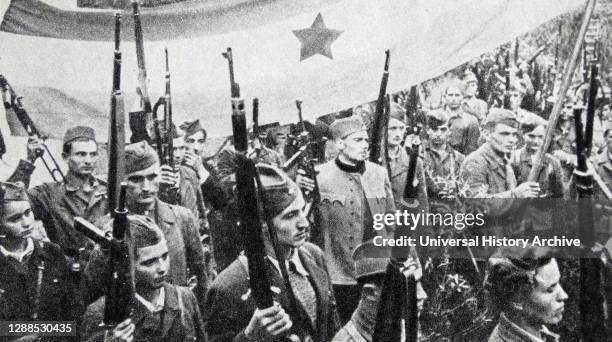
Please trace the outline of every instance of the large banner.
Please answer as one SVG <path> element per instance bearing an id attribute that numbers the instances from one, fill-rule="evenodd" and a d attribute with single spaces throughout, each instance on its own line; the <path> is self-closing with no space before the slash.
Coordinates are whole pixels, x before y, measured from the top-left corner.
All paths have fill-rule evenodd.
<path id="1" fill-rule="evenodd" d="M 164 48 L 169 50 L 176 121 L 199 117 L 213 136 L 231 134 L 228 67 L 220 52 L 231 46 L 234 52 L 236 76 L 248 104 L 251 97 L 260 98 L 260 121 L 287 123 L 296 119 L 294 100 L 303 99 L 304 116 L 309 119 L 376 99 L 386 48 L 391 50 L 390 80 L 388 90 L 394 92 L 436 76 L 526 32 L 559 15 L 583 5 L 581 0 L 300 0 L 238 0 L 192 1 L 141 8 L 151 100 L 163 94 Z M 78 8 L 76 1 L 58 0 L 12 0 L 0 8 L 2 19 L 0 71 L 24 97 L 25 106 L 50 136 L 59 138 L 68 127 L 77 124 L 94 124 L 102 140 L 106 135 L 113 54 L 113 9 Z M 122 10 L 123 65 L 122 84 L 130 110 L 136 102 L 137 71 L 131 9 Z"/>

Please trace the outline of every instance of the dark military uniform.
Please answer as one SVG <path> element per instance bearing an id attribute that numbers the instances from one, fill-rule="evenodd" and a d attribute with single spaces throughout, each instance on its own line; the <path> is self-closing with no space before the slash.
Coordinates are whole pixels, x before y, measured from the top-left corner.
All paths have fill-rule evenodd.
<path id="1" fill-rule="evenodd" d="M 21 262 L 0 252 L 0 321 L 64 321 L 77 320 L 82 312 L 75 287 L 75 282 L 68 270 L 66 260 L 59 247 L 55 244 L 29 239 L 33 249 Z M 71 339 L 64 337 L 60 340 Z"/>
<path id="2" fill-rule="evenodd" d="M 91 222 L 95 222 L 107 212 L 107 191 L 106 184 L 100 180 L 92 176 L 85 182 L 89 190 L 85 191 L 85 185 L 72 172 L 68 172 L 63 183 L 46 183 L 32 188 L 28 192 L 35 218 L 42 221 L 50 240 L 59 245 L 67 255 L 77 255 L 79 248 L 87 247 L 90 243 L 89 239 L 73 228 L 74 217 L 82 217 Z"/>
<path id="3" fill-rule="evenodd" d="M 410 205 L 409 200 L 403 198 L 406 184 L 406 180 L 410 158 L 406 150 L 400 147 L 397 154 L 397 155 L 389 157 L 389 166 L 391 174 L 391 183 L 393 194 L 395 201 L 396 208 L 407 208 L 406 204 Z M 423 162 L 421 159 L 417 159 L 415 174 L 415 178 L 417 183 L 417 200 L 418 202 L 416 208 L 412 208 L 415 212 L 419 212 L 422 210 L 426 212 L 429 210 L 429 202 L 426 187 L 426 181 L 423 166 Z"/>
<path id="4" fill-rule="evenodd" d="M 131 318 L 133 324 L 135 324 L 134 341 L 151 342 L 160 341 L 207 341 L 203 326 L 201 314 L 194 295 L 188 288 L 164 283 L 165 298 L 163 308 L 160 313 L 152 313 L 140 302 L 136 300 L 133 314 Z M 103 319 L 105 304 L 105 297 L 101 297 L 87 308 L 81 327 L 82 342 L 100 342 L 104 341 L 105 330 L 100 325 Z"/>
<path id="5" fill-rule="evenodd" d="M 157 199 L 155 209 L 152 213 L 152 218 L 159 227 L 163 231 L 168 247 L 170 261 L 169 278 L 174 285 L 186 285 L 191 274 L 197 276 L 198 280 L 197 294 L 199 299 L 203 301 L 203 295 L 208 284 L 202 247 L 200 242 L 196 224 L 193 214 L 184 207 L 171 205 Z M 85 271 L 86 293 L 84 297 L 85 303 L 90 303 L 103 295 L 105 280 L 108 275 L 107 269 L 108 263 L 106 254 L 99 251 L 95 253 Z M 107 215 L 98 222 L 98 226 L 105 226 L 111 219 Z"/>
<path id="6" fill-rule="evenodd" d="M 247 341 L 244 331 L 248 324 L 256 308 L 252 294 L 249 289 L 249 278 L 246 257 L 241 256 L 224 270 L 213 283 L 207 295 L 204 318 L 207 333 L 211 341 Z M 339 328 L 334 297 L 328 273 L 324 254 L 321 249 L 310 243 L 306 243 L 295 251 L 308 274 L 307 278 L 315 292 L 316 298 L 316 318 L 314 322 L 305 311 L 299 315 L 292 315 L 293 328 L 309 334 L 313 341 L 324 342 L 330 340 Z M 282 277 L 270 260 L 266 258 L 267 264 L 267 271 L 272 286 L 281 290 L 274 299 L 287 311 L 291 312 L 288 295 Z M 298 310 L 307 311 L 301 304 Z"/>

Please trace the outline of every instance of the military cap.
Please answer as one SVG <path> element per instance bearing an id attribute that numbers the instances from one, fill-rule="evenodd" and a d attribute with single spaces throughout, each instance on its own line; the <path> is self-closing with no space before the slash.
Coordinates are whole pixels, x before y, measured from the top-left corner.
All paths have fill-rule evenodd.
<path id="1" fill-rule="evenodd" d="M 386 245 L 384 246 L 376 246 L 373 239 L 365 242 L 357 246 L 354 251 L 352 256 L 355 263 L 356 277 L 357 279 L 378 274 L 383 274 L 385 273 L 393 252 L 392 247 Z M 418 257 L 415 248 L 410 248 L 409 253 L 409 257 L 406 263 L 409 264 L 417 262 L 417 268 L 420 268 Z"/>
<path id="2" fill-rule="evenodd" d="M 443 110 L 434 110 L 429 112 L 428 112 L 426 117 L 427 119 L 427 126 L 433 129 L 435 129 L 440 126 L 445 124 L 448 122 L 448 118 L 446 114 Z"/>
<path id="3" fill-rule="evenodd" d="M 518 128 L 519 124 L 517 120 L 516 115 L 512 112 L 506 109 L 498 108 L 492 108 L 489 113 L 483 121 L 483 125 L 500 124 L 504 124 L 511 127 Z"/>
<path id="4" fill-rule="evenodd" d="M 172 139 L 177 139 L 183 136 L 184 134 L 184 132 L 178 128 L 176 126 L 173 122 L 170 129 L 170 131 L 172 135 Z"/>
<path id="5" fill-rule="evenodd" d="M 205 129 L 201 126 L 200 121 L 196 119 L 197 120 L 191 121 L 186 121 L 179 126 L 179 128 L 183 130 L 185 132 L 185 136 L 187 137 L 192 135 L 200 131 L 202 131 L 205 137 L 207 136 L 207 133 Z"/>
<path id="6" fill-rule="evenodd" d="M 94 129 L 86 126 L 76 126 L 68 129 L 64 136 L 63 143 L 64 145 L 78 139 L 84 139 L 96 141 Z"/>
<path id="7" fill-rule="evenodd" d="M 28 196 L 25 188 L 23 183 L 19 182 L 15 183 L 7 182 L 0 182 L 0 203 L 3 203 L 11 201 L 28 201 Z"/>
<path id="8" fill-rule="evenodd" d="M 510 81 L 510 90 L 513 91 L 513 90 L 518 91 L 522 94 L 525 94 L 527 90 L 526 84 L 519 78 L 517 77 L 512 77 Z"/>
<path id="9" fill-rule="evenodd" d="M 466 70 L 462 76 L 462 81 L 467 83 L 468 82 L 472 81 L 473 82 L 477 81 L 477 77 L 476 76 L 472 71 L 468 70 Z"/>
<path id="10" fill-rule="evenodd" d="M 342 139 L 353 133 L 364 131 L 368 130 L 359 116 L 352 116 L 345 118 L 339 119 L 333 122 L 330 127 L 331 134 L 334 139 L 342 138 Z"/>
<path id="11" fill-rule="evenodd" d="M 256 165 L 257 172 L 261 181 L 263 193 L 263 201 L 267 213 L 273 217 L 279 214 L 292 203 L 297 197 L 300 190 L 296 183 L 287 176 L 282 170 L 270 165 L 261 163 Z"/>
<path id="12" fill-rule="evenodd" d="M 164 234 L 154 221 L 150 218 L 142 215 L 128 215 L 129 227 L 129 240 L 130 244 L 134 250 L 158 244 L 164 239 Z"/>
<path id="13" fill-rule="evenodd" d="M 125 169 L 126 174 L 128 174 L 143 170 L 144 170 L 159 162 L 158 156 L 155 150 L 145 141 L 143 141 L 136 143 L 127 145 L 125 148 Z"/>
<path id="14" fill-rule="evenodd" d="M 406 118 L 406 113 L 404 109 L 398 103 L 392 102 L 391 101 L 390 108 L 390 117 L 391 119 L 395 119 L 404 123 Z"/>

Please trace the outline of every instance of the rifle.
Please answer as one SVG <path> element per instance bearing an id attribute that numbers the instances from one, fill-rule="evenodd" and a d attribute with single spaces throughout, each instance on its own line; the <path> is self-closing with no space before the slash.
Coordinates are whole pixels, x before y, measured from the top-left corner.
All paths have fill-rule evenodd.
<path id="1" fill-rule="evenodd" d="M 111 107 L 109 123 L 109 133 L 108 144 L 109 148 L 108 169 L 108 209 L 111 214 L 116 207 L 117 209 L 120 190 L 120 181 L 124 179 L 125 173 L 125 158 L 124 154 L 125 136 L 125 110 L 123 94 L 120 89 L 121 71 L 122 54 L 120 50 L 120 29 L 121 13 L 115 13 L 115 45 L 113 75 L 113 88 L 111 96 Z"/>
<path id="2" fill-rule="evenodd" d="M 13 88 L 4 76 L 0 75 L 0 91 L 2 95 L 4 106 L 7 112 L 11 109 L 28 135 L 31 137 L 35 136 L 44 141 L 48 138 L 41 133 L 34 123 L 23 105 L 22 96 L 18 96 Z M 36 152 L 36 159 L 40 158 L 54 181 L 59 183 L 64 181 L 65 177 L 61 169 L 59 164 L 52 154 L 47 145 L 43 141 L 42 146 L 43 149 Z M 48 157 L 48 160 L 44 157 L 45 153 Z"/>
<path id="3" fill-rule="evenodd" d="M 503 101 L 503 105 L 504 109 L 511 109 L 511 99 L 510 88 L 511 84 L 510 80 L 511 78 L 510 67 L 509 69 L 510 63 L 510 54 L 509 50 L 506 54 L 505 61 L 505 68 L 504 72 L 505 80 L 505 89 Z"/>
<path id="4" fill-rule="evenodd" d="M 152 115 L 152 107 L 148 92 L 147 82 L 148 82 L 146 71 L 144 44 L 143 32 L 140 17 L 138 0 L 132 0 L 134 27 L 135 36 L 136 54 L 139 73 L 138 74 L 138 83 L 139 81 L 138 91 L 141 101 L 141 108 L 139 111 L 130 113 L 130 126 L 132 133 L 130 140 L 133 143 L 145 140 L 153 146 L 153 138 L 149 131 L 149 127 L 151 127 Z M 161 154 L 160 147 L 158 146 L 158 153 Z"/>
<path id="5" fill-rule="evenodd" d="M 153 117 L 156 134 L 156 144 L 158 154 L 161 164 L 170 166 L 175 173 L 177 170 L 174 163 L 173 138 L 174 130 L 173 128 L 171 90 L 171 85 L 170 81 L 171 77 L 169 68 L 168 49 L 165 47 L 165 62 L 166 66 L 165 85 L 165 95 L 158 99 L 153 108 Z M 172 204 L 180 204 L 179 184 L 171 185 L 164 183 L 160 183 L 160 199 L 165 202 Z M 164 115 L 162 119 L 159 119 L 158 110 L 161 105 L 164 109 Z"/>
<path id="6" fill-rule="evenodd" d="M 103 325 L 105 329 L 112 329 L 118 324 L 129 318 L 132 312 L 134 291 L 134 287 L 132 271 L 132 262 L 133 258 L 126 242 L 126 233 L 129 233 L 129 228 L 128 213 L 126 207 L 126 198 L 127 184 L 122 182 L 118 206 L 114 212 L 112 234 L 112 238 L 110 238 L 94 225 L 80 217 L 76 217 L 74 227 L 79 231 L 100 245 L 102 248 L 110 250 L 109 266 L 111 274 L 110 280 L 106 287 L 105 298 L 105 308 L 104 312 Z"/>
<path id="7" fill-rule="evenodd" d="M 387 166 L 388 159 L 386 146 L 388 141 L 386 141 L 388 122 L 389 118 L 387 109 L 388 103 L 386 96 L 389 73 L 389 67 L 390 51 L 386 49 L 385 54 L 386 54 L 383 75 L 382 77 L 375 111 L 369 159 L 372 162 Z"/>
<path id="8" fill-rule="evenodd" d="M 305 176 L 313 180 L 314 186 L 312 191 L 301 189 L 305 199 L 308 203 L 308 217 L 312 217 L 312 227 L 316 229 L 320 227 L 322 218 L 319 208 L 319 204 L 321 199 L 318 185 L 317 176 L 318 173 L 315 168 L 315 162 L 318 161 L 313 152 L 313 146 L 320 142 L 312 141 L 312 137 L 305 127 L 302 114 L 302 101 L 296 99 L 296 106 L 298 110 L 298 115 L 299 121 L 297 126 L 298 130 L 295 140 L 298 151 L 283 165 L 282 169 L 286 172 L 297 165 L 298 169 L 303 171 Z M 322 246 L 323 241 L 319 231 L 311 230 L 310 240 Z M 323 141 L 327 139 L 323 138 Z"/>
<path id="9" fill-rule="evenodd" d="M 233 65 L 233 57 L 231 48 L 227 48 L 227 51 L 221 54 L 228 60 L 230 78 L 232 113 L 232 122 L 234 145 L 236 152 L 236 176 L 237 206 L 240 213 L 240 225 L 243 230 L 245 238 L 245 254 L 248 261 L 249 287 L 257 308 L 262 309 L 268 308 L 274 305 L 274 300 L 271 288 L 271 283 L 266 271 L 267 267 L 265 259 L 267 255 L 262 234 L 263 230 L 259 204 L 264 205 L 256 188 L 256 182 L 260 182 L 254 162 L 247 157 L 248 149 L 248 133 L 244 108 L 244 102 L 240 95 L 240 86 L 235 81 Z M 297 314 L 297 301 L 288 282 L 288 275 L 283 258 L 277 253 L 277 258 L 289 296 L 293 311 Z M 268 226 L 271 237 L 275 236 L 273 226 Z M 273 239 L 271 239 L 276 251 L 277 245 Z"/>
<path id="10" fill-rule="evenodd" d="M 602 304 L 604 300 L 601 291 L 601 271 L 602 267 L 601 260 L 595 256 L 591 249 L 595 241 L 594 237 L 593 196 L 593 175 L 588 172 L 588 155 L 592 140 L 594 111 L 597 92 L 597 66 L 593 64 L 591 68 L 591 75 L 587 108 L 586 127 L 583 133 L 583 126 L 581 120 L 582 109 L 576 106 L 573 112 L 576 134 L 577 166 L 574 172 L 578 197 L 578 215 L 580 230 L 579 234 L 584 248 L 580 261 L 580 304 L 581 320 L 583 324 L 581 333 L 583 340 L 606 340 L 606 321 Z"/>
<path id="11" fill-rule="evenodd" d="M 420 139 L 412 139 L 411 146 L 405 146 L 406 151 L 410 158 L 406 177 L 406 181 L 403 195 L 403 199 L 416 199 L 418 195 L 418 188 L 414 184 L 416 176 L 416 168 L 419 155 Z M 408 119 L 407 136 L 412 135 L 419 137 L 421 127 L 418 125 L 416 117 L 418 109 L 419 100 L 417 86 L 415 85 L 411 87 L 407 103 L 406 104 L 406 114 Z M 417 202 L 412 204 L 404 203 L 409 207 L 414 207 L 418 206 L 418 200 Z"/>

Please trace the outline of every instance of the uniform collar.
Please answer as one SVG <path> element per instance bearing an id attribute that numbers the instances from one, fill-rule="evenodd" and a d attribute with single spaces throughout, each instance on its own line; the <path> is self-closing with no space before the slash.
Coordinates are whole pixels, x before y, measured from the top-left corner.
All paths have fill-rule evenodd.
<path id="1" fill-rule="evenodd" d="M 499 319 L 499 334 L 507 338 L 507 340 L 521 342 L 545 342 L 548 340 L 558 341 L 559 335 L 553 333 L 544 326 L 540 330 L 540 336 L 535 336 L 530 333 L 519 326 L 507 318 L 507 316 L 502 312 Z M 545 337 L 551 338 L 546 340 Z"/>
<path id="2" fill-rule="evenodd" d="M 11 252 L 7 250 L 1 245 L 0 246 L 0 252 L 3 256 L 7 258 L 11 258 L 19 262 L 20 263 L 22 263 L 24 259 L 28 257 L 33 253 L 34 249 L 34 244 L 31 238 L 28 238 L 26 243 L 26 247 L 24 251 L 19 253 Z"/>
<path id="3" fill-rule="evenodd" d="M 287 260 L 285 260 L 285 264 L 288 270 L 289 266 L 289 261 L 291 261 L 295 266 L 297 273 L 298 273 L 303 276 L 309 276 L 308 272 L 303 265 L 299 256 L 295 249 L 294 249 L 292 253 L 292 256 Z M 268 258 L 280 274 L 281 274 L 280 266 L 278 260 L 270 256 L 267 256 Z"/>
<path id="4" fill-rule="evenodd" d="M 165 301 L 165 288 L 161 286 L 159 295 L 157 301 L 153 303 L 141 296 L 137 293 L 135 293 L 135 297 L 139 302 L 143 304 L 146 309 L 148 309 L 149 312 L 153 313 L 158 312 L 163 310 Z"/>
<path id="5" fill-rule="evenodd" d="M 365 171 L 365 162 L 359 162 L 355 165 L 349 165 L 341 161 L 340 160 L 338 156 L 335 160 L 335 163 L 338 167 L 341 170 L 348 173 L 358 173 L 363 174 Z"/>
<path id="6" fill-rule="evenodd" d="M 70 170 L 65 177 L 65 183 L 66 191 L 70 192 L 74 192 L 82 189 L 88 182 L 92 190 L 98 187 L 99 183 L 97 179 L 90 175 L 86 181 L 82 180 L 78 177 Z"/>

